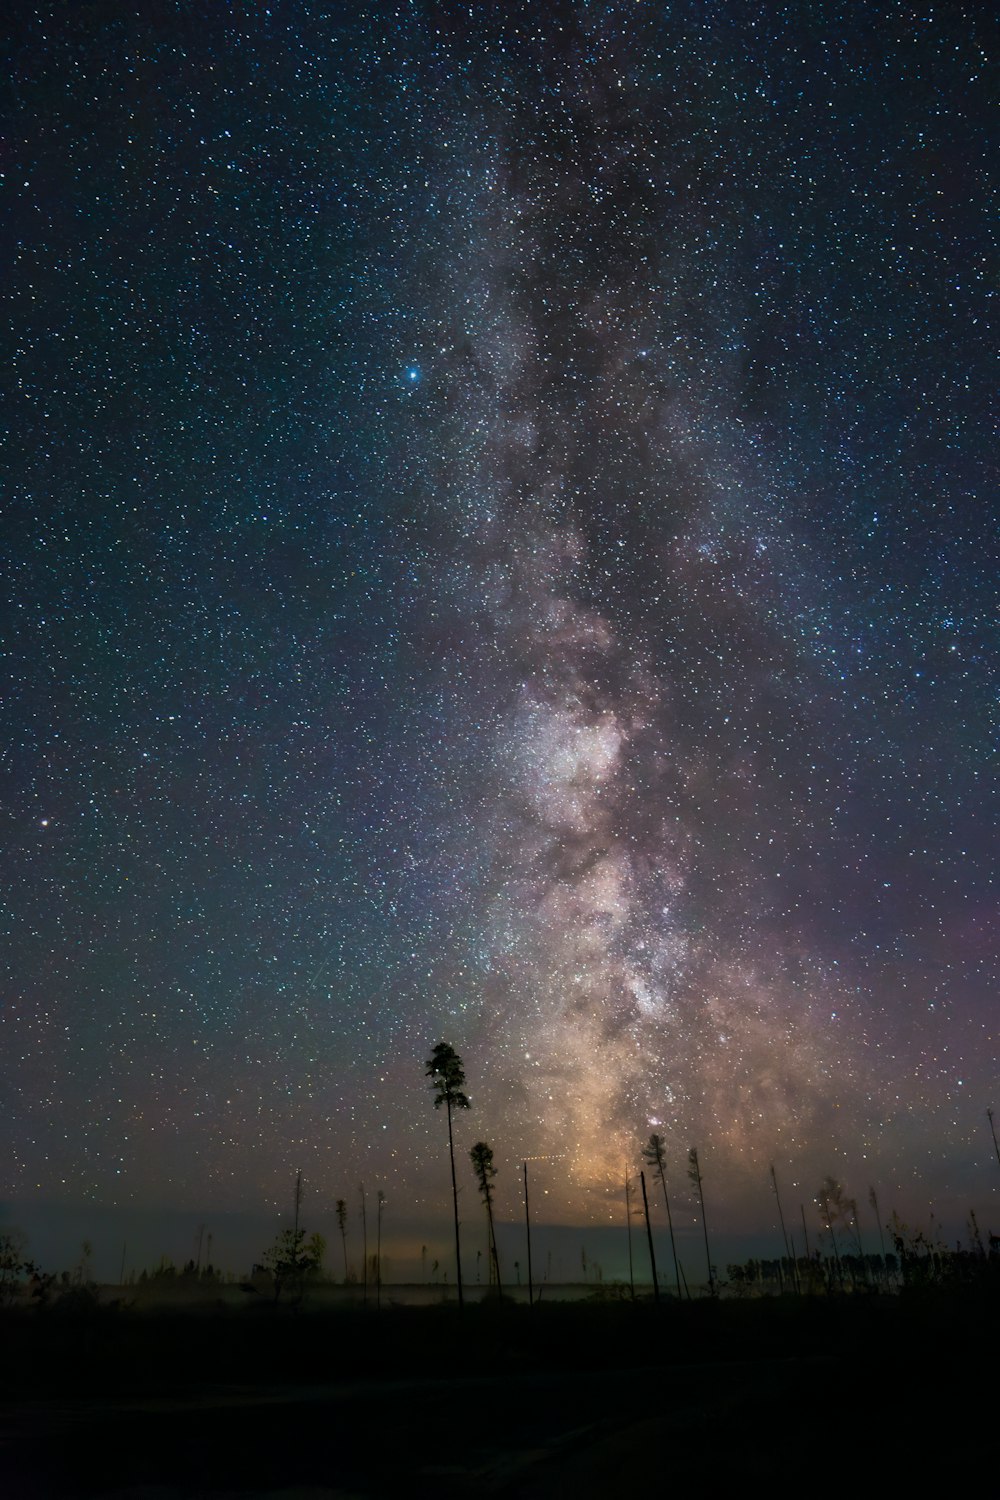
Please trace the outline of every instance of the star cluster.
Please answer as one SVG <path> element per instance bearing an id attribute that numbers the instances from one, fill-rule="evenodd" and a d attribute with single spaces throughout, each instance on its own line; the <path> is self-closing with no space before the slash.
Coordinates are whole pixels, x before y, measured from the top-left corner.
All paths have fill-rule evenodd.
<path id="1" fill-rule="evenodd" d="M 6 1197 L 185 1204 L 278 1201 L 297 1167 L 329 1197 L 364 1174 L 419 1208 L 439 1201 L 440 1133 L 426 1094 L 422 1061 L 442 1036 L 464 1057 L 475 1115 L 503 1162 L 540 1158 L 553 1215 L 597 1216 L 655 1121 L 678 1172 L 692 1142 L 737 1219 L 774 1162 L 808 1187 L 829 1171 L 904 1207 L 985 1201 L 996 1034 L 993 806 L 995 516 L 991 515 L 988 54 L 996 39 L 970 7 L 583 4 L 321 6 L 13 7 L 13 109 L 5 146 L 8 460 L 3 1066 L 14 1150 Z"/>

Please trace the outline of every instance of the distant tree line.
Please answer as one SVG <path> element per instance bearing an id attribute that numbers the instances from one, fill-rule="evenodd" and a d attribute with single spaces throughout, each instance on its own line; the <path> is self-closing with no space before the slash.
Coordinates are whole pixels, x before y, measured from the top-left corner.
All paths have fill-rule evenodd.
<path id="1" fill-rule="evenodd" d="M 686 1175 L 696 1201 L 703 1242 L 705 1285 L 709 1296 L 889 1292 L 920 1285 L 972 1283 L 1000 1274 L 1000 1236 L 981 1232 L 974 1212 L 970 1212 L 966 1242 L 947 1247 L 931 1220 L 931 1231 L 912 1230 L 894 1214 L 884 1224 L 875 1187 L 869 1188 L 868 1198 L 880 1250 L 866 1244 L 857 1202 L 832 1175 L 825 1178 L 814 1196 L 816 1249 L 811 1244 L 805 1204 L 800 1204 L 801 1238 L 785 1215 L 776 1170 L 768 1168 L 785 1253 L 726 1265 L 724 1277 L 713 1262 L 706 1210 L 705 1179 L 697 1146 L 687 1151 Z M 618 1293 L 636 1297 L 633 1219 L 642 1211 L 653 1297 L 661 1299 L 653 1220 L 645 1168 L 662 1201 L 669 1239 L 671 1297 L 691 1300 L 691 1287 L 679 1251 L 668 1179 L 667 1142 L 654 1132 L 641 1147 L 638 1181 L 626 1165 L 624 1187 L 629 1277 Z M 292 1223 L 280 1231 L 240 1287 L 297 1306 L 310 1286 L 333 1280 L 325 1271 L 326 1238 L 302 1226 L 303 1178 L 295 1177 Z M 93 1246 L 83 1241 L 78 1264 L 58 1277 L 44 1272 L 26 1255 L 23 1235 L 11 1230 L 0 1234 L 0 1307 L 82 1303 L 97 1296 L 91 1270 Z M 463 1062 L 451 1044 L 441 1041 L 425 1064 L 436 1109 L 445 1109 L 453 1209 L 455 1289 L 460 1310 L 465 1303 L 454 1130 L 455 1113 L 471 1110 Z M 348 1253 L 349 1210 L 345 1197 L 335 1202 L 344 1285 L 359 1288 L 364 1303 L 381 1304 L 384 1275 L 382 1247 L 386 1194 L 379 1188 L 375 1199 L 374 1253 L 369 1252 L 368 1194 L 362 1182 L 357 1189 L 362 1254 L 360 1276 Z M 142 1291 L 210 1289 L 238 1280 L 211 1263 L 212 1235 L 208 1235 L 208 1258 L 202 1265 L 204 1225 L 197 1235 L 197 1254 L 179 1268 L 164 1256 L 155 1268 L 126 1277 L 123 1245 L 121 1282 Z M 489 1282 L 499 1298 L 504 1292 L 494 1210 L 496 1169 L 494 1147 L 480 1139 L 468 1153 L 485 1216 Z M 534 1301 L 527 1161 L 522 1163 L 528 1302 Z M 423 1283 L 448 1286 L 448 1270 L 435 1258 L 428 1275 L 426 1244 L 420 1251 Z M 994 1147 L 1000 1165 L 992 1111 L 987 1111 Z M 598 1284 L 604 1283 L 601 1267 L 594 1261 L 590 1267 Z M 585 1247 L 580 1250 L 584 1281 L 589 1273 Z M 517 1286 L 522 1286 L 520 1259 L 513 1262 Z M 481 1250 L 476 1253 L 476 1281 L 480 1281 Z M 544 1280 L 551 1280 L 551 1253 Z"/>

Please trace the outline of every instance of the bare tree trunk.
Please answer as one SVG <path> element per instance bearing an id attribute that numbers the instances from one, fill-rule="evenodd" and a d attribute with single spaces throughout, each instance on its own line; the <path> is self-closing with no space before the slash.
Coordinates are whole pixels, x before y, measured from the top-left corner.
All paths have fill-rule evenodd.
<path id="1" fill-rule="evenodd" d="M 453 1197 L 456 1256 L 456 1265 L 458 1300 L 460 1314 L 464 1313 L 464 1299 L 460 1247 L 460 1236 L 458 1206 L 458 1195 L 453 1142 L 451 1099 L 446 1100 Z"/>
<path id="2" fill-rule="evenodd" d="M 367 1306 L 368 1286 L 368 1266 L 367 1235 L 366 1200 L 364 1184 L 359 1184 L 363 1239 L 363 1305 Z"/>
<path id="3" fill-rule="evenodd" d="M 809 1260 L 811 1257 L 811 1252 L 809 1240 L 804 1205 L 800 1203 L 800 1210 L 803 1227 L 806 1259 Z"/>
<path id="4" fill-rule="evenodd" d="M 889 1287 L 889 1270 L 887 1262 L 883 1228 L 876 1191 L 874 1187 L 869 1188 L 869 1200 L 875 1214 L 879 1233 L 882 1262 L 883 1278 L 887 1291 Z"/>
<path id="5" fill-rule="evenodd" d="M 852 1202 L 852 1215 L 854 1235 L 857 1243 L 861 1274 L 863 1284 L 867 1288 L 869 1284 L 868 1268 L 867 1267 L 862 1235 L 856 1202 Z"/>
<path id="6" fill-rule="evenodd" d="M 820 1202 L 825 1216 L 827 1229 L 830 1234 L 838 1283 L 840 1290 L 844 1291 L 843 1275 L 836 1237 L 833 1227 L 828 1198 L 823 1197 Z"/>
<path id="7" fill-rule="evenodd" d="M 673 1259 L 675 1268 L 675 1277 L 678 1301 L 681 1301 L 681 1286 L 679 1261 L 677 1253 L 672 1216 L 665 1179 L 665 1175 L 662 1162 L 659 1166 L 659 1172 L 664 1199 L 668 1222 L 668 1227 Z"/>
<path id="8" fill-rule="evenodd" d="M 499 1299 L 502 1301 L 503 1297 L 502 1285 L 492 1212 L 491 1191 L 486 1191 L 485 1198 L 487 1211 L 491 1252 Z"/>
<path id="9" fill-rule="evenodd" d="M 794 1235 L 789 1231 L 789 1240 L 793 1280 L 797 1295 L 801 1295 L 801 1284 L 799 1276 L 799 1269 L 797 1255 L 794 1243 Z"/>
<path id="10" fill-rule="evenodd" d="M 625 1184 L 625 1195 L 628 1253 L 629 1279 L 631 1298 L 634 1303 L 635 1297 L 634 1271 L 631 1221 L 630 1184 L 627 1165 L 626 1163 Z"/>
<path id="11" fill-rule="evenodd" d="M 655 1302 L 659 1304 L 659 1290 L 653 1240 L 650 1221 L 646 1186 L 644 1172 L 640 1171 L 640 1177 L 650 1258 Z"/>
<path id="12" fill-rule="evenodd" d="M 782 1233 L 786 1256 L 791 1262 L 793 1281 L 796 1292 L 798 1292 L 798 1279 L 794 1260 L 792 1256 L 789 1237 L 786 1229 L 774 1165 L 770 1165 L 770 1174 L 777 1205 L 780 1225 Z"/>
<path id="13" fill-rule="evenodd" d="M 694 1153 L 692 1179 L 697 1188 L 700 1203 L 709 1283 L 710 1296 L 715 1297 L 716 1291 L 713 1270 L 711 1261 L 704 1202 L 702 1176 L 696 1153 Z"/>
<path id="14" fill-rule="evenodd" d="M 529 1300 L 529 1306 L 533 1305 L 532 1255 L 531 1248 L 531 1228 L 529 1207 L 527 1161 L 522 1162 L 523 1172 L 527 1245 L 527 1265 Z"/>
<path id="15" fill-rule="evenodd" d="M 376 1308 L 380 1311 L 382 1278 L 381 1269 L 381 1235 L 383 1203 L 380 1197 L 378 1204 L 377 1215 L 377 1241 L 376 1264 Z"/>

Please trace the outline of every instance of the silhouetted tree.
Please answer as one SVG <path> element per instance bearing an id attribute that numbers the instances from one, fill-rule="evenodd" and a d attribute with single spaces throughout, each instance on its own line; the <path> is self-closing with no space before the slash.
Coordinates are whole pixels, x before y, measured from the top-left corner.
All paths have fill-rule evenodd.
<path id="1" fill-rule="evenodd" d="M 342 1239 L 344 1270 L 344 1280 L 346 1285 L 349 1279 L 346 1236 L 347 1208 L 346 1201 L 342 1197 L 336 1201 L 336 1216 Z"/>
<path id="2" fill-rule="evenodd" d="M 716 1293 L 715 1281 L 710 1253 L 704 1204 L 702 1175 L 700 1169 L 697 1148 L 691 1147 L 688 1154 L 688 1177 L 698 1194 L 700 1204 L 707 1263 L 710 1295 L 714 1297 Z"/>
<path id="3" fill-rule="evenodd" d="M 305 1278 L 316 1271 L 318 1264 L 314 1246 L 306 1244 L 305 1232 L 301 1227 L 282 1230 L 272 1246 L 265 1252 L 261 1264 L 272 1277 L 275 1304 L 286 1287 L 300 1298 Z"/>
<path id="4" fill-rule="evenodd" d="M 316 1274 L 326 1245 L 322 1235 L 314 1234 L 307 1245 L 305 1231 L 300 1225 L 300 1213 L 303 1193 L 302 1174 L 298 1172 L 295 1179 L 293 1227 L 282 1231 L 272 1246 L 265 1253 L 260 1265 L 272 1276 L 275 1304 L 286 1285 L 301 1298 L 303 1283 L 307 1275 Z M 189 1270 L 194 1271 L 194 1262 L 190 1261 Z"/>
<path id="5" fill-rule="evenodd" d="M 665 1151 L 663 1138 L 654 1132 L 650 1137 L 648 1144 L 641 1150 L 644 1161 L 654 1168 L 660 1180 L 665 1203 L 672 1253 L 675 1269 L 675 1277 L 678 1300 L 681 1299 L 680 1267 L 677 1252 L 670 1205 L 665 1178 Z"/>
<path id="6" fill-rule="evenodd" d="M 481 1195 L 485 1204 L 489 1231 L 489 1248 L 492 1259 L 498 1292 L 502 1299 L 502 1288 L 492 1209 L 493 1195 L 492 1179 L 497 1175 L 493 1164 L 494 1154 L 491 1148 L 484 1142 L 477 1142 L 470 1151 L 470 1157 Z"/>
<path id="7" fill-rule="evenodd" d="M 464 1092 L 465 1076 L 461 1060 L 453 1047 L 443 1041 L 436 1045 L 426 1065 L 426 1074 L 432 1081 L 435 1108 L 445 1105 L 447 1113 L 449 1149 L 453 1194 L 458 1299 L 460 1311 L 464 1308 L 461 1262 L 457 1180 L 455 1166 L 453 1136 L 453 1110 L 458 1109 L 470 1109 L 470 1101 Z"/>
<path id="8" fill-rule="evenodd" d="M 31 1268 L 31 1263 L 27 1261 L 25 1253 L 26 1239 L 22 1232 L 14 1228 L 0 1233 L 0 1305 L 5 1306 L 12 1304 L 20 1294 L 22 1273 L 27 1273 Z"/>

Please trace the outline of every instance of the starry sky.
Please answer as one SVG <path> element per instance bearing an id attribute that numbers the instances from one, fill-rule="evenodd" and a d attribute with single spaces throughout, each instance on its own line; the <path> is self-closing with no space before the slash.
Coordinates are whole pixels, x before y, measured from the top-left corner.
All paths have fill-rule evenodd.
<path id="1" fill-rule="evenodd" d="M 651 1128 L 663 1134 L 681 1218 L 695 1223 L 684 1168 L 695 1143 L 719 1223 L 769 1226 L 768 1164 L 807 1202 L 827 1173 L 916 1219 L 1000 1208 L 986 1106 L 999 1102 L 996 1071 L 994 338 L 989 65 L 998 41 L 985 7 L 957 4 L 597 3 L 23 3 L 4 10 L 4 270 L 2 1101 L 9 1132 L 0 1197 L 23 1218 L 31 1204 L 235 1211 L 285 1203 L 297 1168 L 322 1204 L 366 1181 L 418 1221 L 448 1214 L 445 1135 L 422 1072 L 441 1037 L 463 1056 L 473 1109 L 458 1122 L 459 1144 L 494 1143 L 500 1217 L 520 1212 L 513 1166 L 530 1156 L 551 1222 L 607 1221 Z"/>

